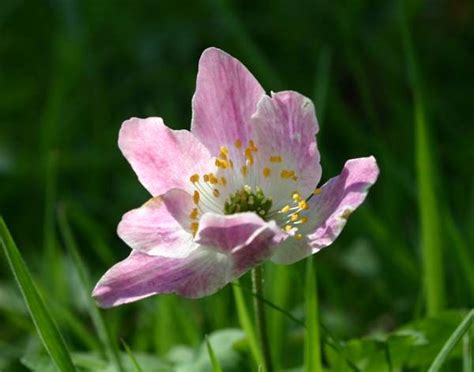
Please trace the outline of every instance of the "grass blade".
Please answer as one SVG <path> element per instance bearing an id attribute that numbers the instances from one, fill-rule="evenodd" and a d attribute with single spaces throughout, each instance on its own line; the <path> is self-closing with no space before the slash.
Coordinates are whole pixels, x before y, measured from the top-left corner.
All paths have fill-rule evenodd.
<path id="1" fill-rule="evenodd" d="M 205 340 L 209 356 L 210 359 L 212 364 L 213 372 L 222 372 L 222 367 L 221 369 L 220 363 L 215 354 L 212 348 L 212 346 L 208 337 L 206 336 Z"/>
<path id="2" fill-rule="evenodd" d="M 474 317 L 474 308 L 467 315 L 445 343 L 428 370 L 428 372 L 435 372 L 439 371 L 445 361 L 451 352 L 460 340 L 468 331 L 473 325 Z"/>
<path id="3" fill-rule="evenodd" d="M 428 316 L 436 315 L 444 307 L 445 297 L 444 274 L 442 256 L 442 239 L 440 217 L 439 213 L 441 209 L 438 204 L 435 190 L 436 180 L 434 163 L 432 157 L 429 127 L 427 123 L 420 76 L 418 71 L 417 62 L 402 1 L 400 14 L 401 24 L 401 34 L 408 67 L 410 83 L 413 91 L 414 110 L 416 168 L 418 179 L 418 201 L 420 212 L 422 257 L 424 290 L 426 301 L 426 308 Z"/>
<path id="4" fill-rule="evenodd" d="M 251 352 L 257 365 L 263 365 L 263 357 L 260 350 L 259 345 L 254 327 L 248 312 L 247 306 L 243 295 L 242 290 L 239 285 L 232 285 L 233 292 L 237 310 L 240 325 L 244 331 L 248 340 L 249 346 Z"/>
<path id="5" fill-rule="evenodd" d="M 92 286 L 89 272 L 80 255 L 68 221 L 64 207 L 61 207 L 58 211 L 58 218 L 59 228 L 63 236 L 65 246 L 71 256 L 78 273 L 84 296 L 87 298 L 87 309 L 92 320 L 98 335 L 107 352 L 107 355 L 109 359 L 119 371 L 123 370 L 120 359 L 118 348 L 112 337 L 103 317 L 100 311 L 97 307 L 90 294 L 90 290 Z"/>
<path id="6" fill-rule="evenodd" d="M 55 364 L 60 371 L 75 371 L 70 354 L 62 337 L 42 298 L 35 285 L 27 267 L 19 251 L 14 242 L 2 217 L 0 217 L 0 236 L 2 245 L 9 264 L 12 271 L 23 296 L 41 340 L 48 353 Z"/>
<path id="7" fill-rule="evenodd" d="M 125 349 L 134 367 L 136 372 L 143 372 L 143 370 L 139 364 L 137 360 L 133 354 L 132 350 L 130 348 L 123 339 L 121 341 L 123 346 Z"/>
<path id="8" fill-rule="evenodd" d="M 314 257 L 310 256 L 307 260 L 306 277 L 305 304 L 306 322 L 305 345 L 305 370 L 309 372 L 318 372 L 322 371 L 321 356 L 321 350 L 319 328 L 319 315 L 317 291 L 317 287 L 315 267 Z"/>

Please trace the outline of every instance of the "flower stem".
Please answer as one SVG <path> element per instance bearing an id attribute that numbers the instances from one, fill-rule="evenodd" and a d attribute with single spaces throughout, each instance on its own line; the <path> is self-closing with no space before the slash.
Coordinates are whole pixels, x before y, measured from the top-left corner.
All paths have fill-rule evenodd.
<path id="1" fill-rule="evenodd" d="M 263 372 L 272 372 L 273 370 L 271 357 L 268 336 L 264 303 L 261 299 L 263 298 L 263 267 L 260 265 L 252 270 L 252 283 L 254 295 L 254 307 L 256 324 L 263 360 Z"/>

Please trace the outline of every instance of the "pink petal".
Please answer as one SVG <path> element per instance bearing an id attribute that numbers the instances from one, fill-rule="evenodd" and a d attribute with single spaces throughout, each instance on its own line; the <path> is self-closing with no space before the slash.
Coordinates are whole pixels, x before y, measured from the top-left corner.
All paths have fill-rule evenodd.
<path id="1" fill-rule="evenodd" d="M 234 260 L 234 274 L 239 275 L 262 262 L 271 256 L 274 248 L 283 237 L 281 230 L 274 221 L 266 222 L 254 213 L 248 212 L 225 216 L 212 213 L 207 213 L 203 215 L 200 221 L 200 228 L 196 236 L 195 241 L 206 246 L 214 247 L 221 252 L 231 254 Z"/>
<path id="2" fill-rule="evenodd" d="M 120 262 L 107 271 L 97 284 L 92 295 L 100 306 L 106 308 L 136 301 L 156 294 L 171 293 L 176 293 L 185 297 L 197 298 L 212 294 L 232 280 L 232 261 L 225 255 L 209 249 L 197 249 L 189 256 L 185 258 L 168 258 L 148 255 L 134 250 L 128 258 Z"/>
<path id="3" fill-rule="evenodd" d="M 255 137 L 259 150 L 257 154 L 259 161 L 263 163 L 261 167 L 272 169 L 271 176 L 268 180 L 270 188 L 277 181 L 281 189 L 288 190 L 288 198 L 296 188 L 304 198 L 311 193 L 320 180 L 321 174 L 320 158 L 315 137 L 319 129 L 313 104 L 310 99 L 296 92 L 290 91 L 284 91 L 272 94 L 271 98 L 266 96 L 259 102 L 257 111 L 252 120 L 254 125 Z M 281 156 L 283 160 L 282 168 L 295 171 L 298 178 L 297 182 L 290 180 L 283 180 L 279 178 L 281 169 L 276 169 L 277 164 L 269 162 L 270 156 Z"/>
<path id="4" fill-rule="evenodd" d="M 192 101 L 193 113 L 191 130 L 210 151 L 213 155 L 217 155 L 221 146 L 229 146 L 239 138 L 245 145 L 251 137 L 250 118 L 256 110 L 258 102 L 264 94 L 264 90 L 255 78 L 241 62 L 226 53 L 216 48 L 209 48 L 204 51 L 200 59 L 195 94 Z"/>
<path id="5" fill-rule="evenodd" d="M 308 222 L 299 230 L 305 238 L 299 241 L 290 237 L 277 247 L 272 259 L 275 263 L 290 264 L 300 260 L 309 255 L 317 252 L 323 248 L 332 244 L 341 232 L 346 223 L 349 216 L 364 200 L 370 187 L 376 182 L 379 174 L 379 169 L 374 157 L 369 157 L 348 160 L 340 175 L 331 179 L 321 187 L 321 192 L 310 199 L 309 204 Z"/>
<path id="6" fill-rule="evenodd" d="M 118 144 L 123 154 L 129 162 L 143 185 L 154 196 L 160 195 L 173 188 L 180 188 L 192 192 L 192 185 L 188 178 L 193 174 L 208 172 L 213 166 L 209 152 L 189 131 L 181 130 L 172 130 L 165 126 L 161 118 L 149 118 L 145 119 L 133 118 L 124 122 L 120 130 Z"/>
<path id="7" fill-rule="evenodd" d="M 124 215 L 118 226 L 118 234 L 124 242 L 133 249 L 152 255 L 158 255 L 168 257 L 184 257 L 190 254 L 194 246 L 190 243 L 193 238 L 189 230 L 191 222 L 188 216 L 194 206 L 191 196 L 182 190 L 174 189 L 159 197 L 153 198 L 149 201 L 139 208 L 130 211 Z"/>
<path id="8" fill-rule="evenodd" d="M 194 242 L 190 243 L 192 247 L 188 249 L 191 253 L 183 258 L 177 258 L 153 256 L 135 250 L 128 258 L 112 267 L 101 279 L 94 290 L 93 295 L 101 307 L 110 307 L 138 300 L 155 294 L 166 293 L 176 293 L 185 297 L 194 298 L 203 297 L 214 293 L 252 268 L 271 256 L 274 247 L 281 236 L 280 230 L 274 222 L 267 223 L 255 215 L 250 217 L 251 213 L 246 213 L 245 216 L 237 215 L 230 216 L 204 215 L 201 219 L 202 228 L 198 233 L 197 239 L 210 245 L 199 245 Z M 236 233 L 239 237 L 233 238 L 230 233 Z"/>

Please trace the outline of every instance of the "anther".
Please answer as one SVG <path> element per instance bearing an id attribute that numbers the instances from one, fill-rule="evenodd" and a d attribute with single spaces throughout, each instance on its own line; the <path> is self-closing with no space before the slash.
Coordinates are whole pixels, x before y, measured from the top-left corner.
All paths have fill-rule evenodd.
<path id="1" fill-rule="evenodd" d="M 299 216 L 296 212 L 294 215 L 293 213 L 290 217 L 290 220 L 293 222 L 297 221 L 299 218 Z"/>
<path id="2" fill-rule="evenodd" d="M 316 188 L 313 193 L 315 195 L 319 195 L 320 194 L 322 190 L 320 188 Z"/>
<path id="3" fill-rule="evenodd" d="M 269 160 L 271 161 L 269 162 L 278 163 L 282 162 L 282 157 L 280 156 L 270 156 Z"/>
<path id="4" fill-rule="evenodd" d="M 248 172 L 248 170 L 247 165 L 246 167 L 245 165 L 241 167 L 241 174 L 244 176 L 246 176 Z"/>
<path id="5" fill-rule="evenodd" d="M 240 149 L 242 145 L 242 143 L 240 139 L 238 139 L 234 142 L 234 146 L 238 149 Z"/>
<path id="6" fill-rule="evenodd" d="M 222 185 L 225 186 L 226 186 L 227 182 L 226 178 L 225 177 L 221 177 L 221 179 L 220 180 Z"/>
<path id="7" fill-rule="evenodd" d="M 194 203 L 197 204 L 199 203 L 200 199 L 200 195 L 198 191 L 194 191 L 193 198 Z"/>
<path id="8" fill-rule="evenodd" d="M 293 201 L 298 202 L 300 202 L 302 199 L 299 193 L 298 192 L 294 192 L 292 195 L 292 197 Z"/>
<path id="9" fill-rule="evenodd" d="M 198 215 L 199 212 L 197 208 L 193 208 L 189 216 L 191 219 L 195 219 L 199 216 Z"/>
<path id="10" fill-rule="evenodd" d="M 194 174 L 190 177 L 190 181 L 193 183 L 197 183 L 199 180 L 199 176 L 198 174 Z"/>
<path id="11" fill-rule="evenodd" d="M 290 206 L 288 205 L 286 205 L 279 211 L 283 213 L 288 213 L 290 210 Z"/>
<path id="12" fill-rule="evenodd" d="M 297 234 L 293 237 L 297 240 L 301 240 L 303 239 L 303 235 L 300 233 Z"/>
<path id="13" fill-rule="evenodd" d="M 218 189 L 213 189 L 213 193 L 214 197 L 217 197 L 215 198 L 219 197 L 220 193 Z"/>
<path id="14" fill-rule="evenodd" d="M 264 177 L 269 177 L 271 173 L 271 169 L 266 167 L 266 168 L 263 169 L 263 173 Z"/>
<path id="15" fill-rule="evenodd" d="M 193 235 L 195 235 L 196 234 L 199 227 L 199 224 L 197 222 L 193 222 L 192 224 L 191 222 L 191 230 Z"/>
<path id="16" fill-rule="evenodd" d="M 298 207 L 301 209 L 308 209 L 309 207 L 308 203 L 304 200 L 302 200 L 298 203 Z"/>

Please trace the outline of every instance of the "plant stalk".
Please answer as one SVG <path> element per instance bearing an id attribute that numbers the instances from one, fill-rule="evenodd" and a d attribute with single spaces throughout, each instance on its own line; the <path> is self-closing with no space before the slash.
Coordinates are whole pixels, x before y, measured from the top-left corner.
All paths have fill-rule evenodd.
<path id="1" fill-rule="evenodd" d="M 263 360 L 263 372 L 273 372 L 269 343 L 265 310 L 262 298 L 264 298 L 263 293 L 263 267 L 260 265 L 252 270 L 252 283 L 253 291 L 255 295 L 253 300 L 254 304 L 255 319 Z"/>

